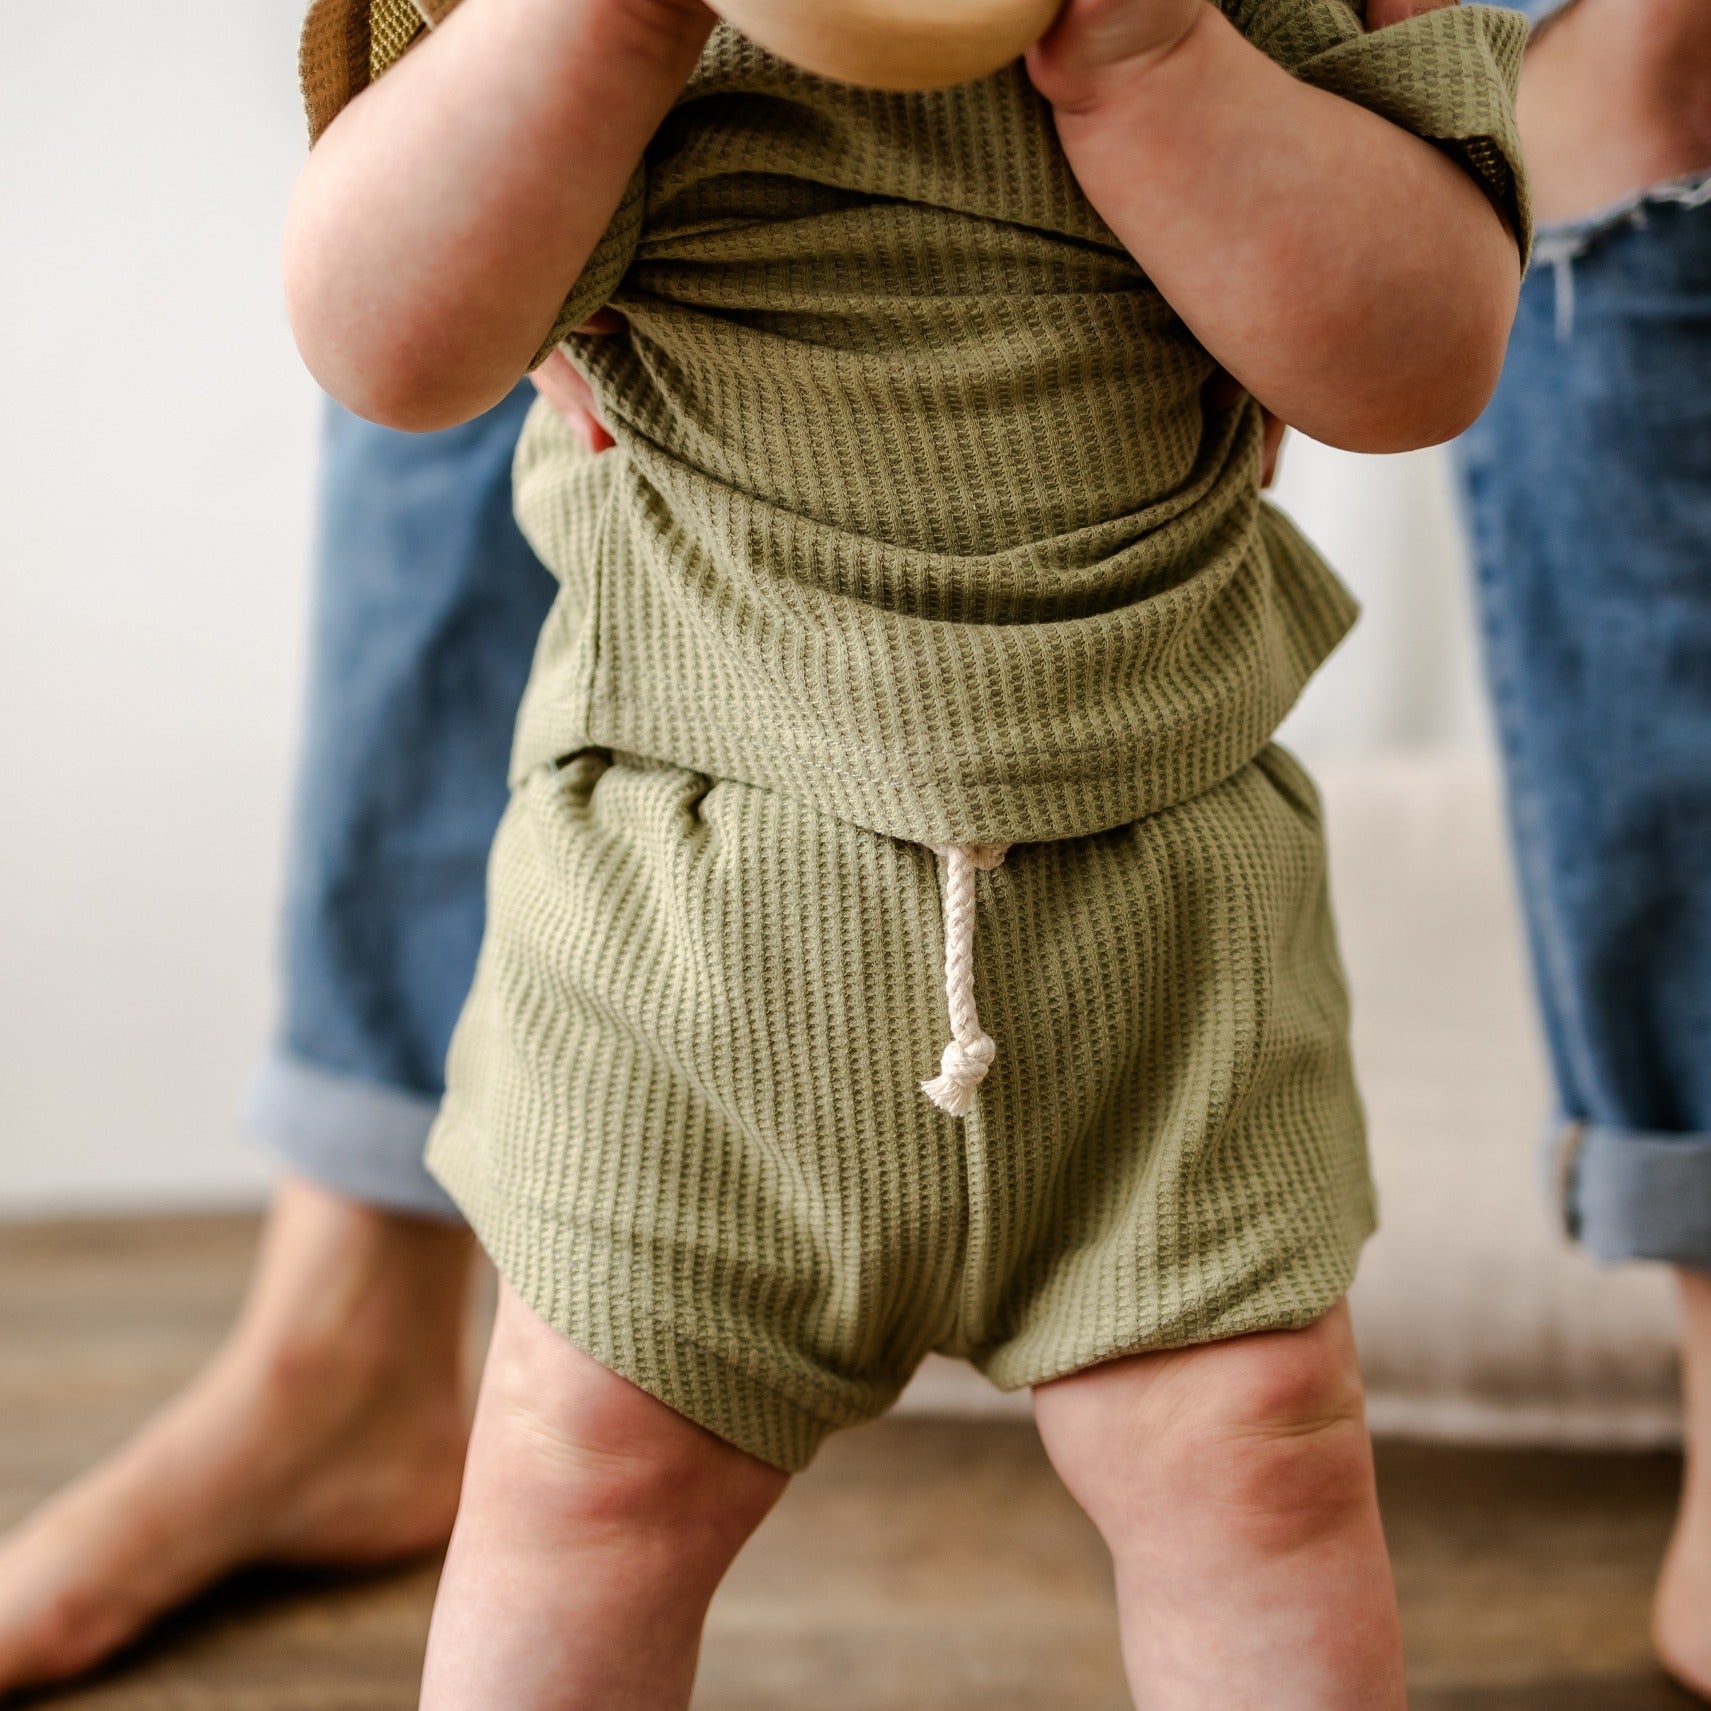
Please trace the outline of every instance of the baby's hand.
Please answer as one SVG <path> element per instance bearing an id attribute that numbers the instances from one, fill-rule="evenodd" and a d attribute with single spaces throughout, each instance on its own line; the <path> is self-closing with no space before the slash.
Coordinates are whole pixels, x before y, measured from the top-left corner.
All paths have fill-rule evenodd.
<path id="1" fill-rule="evenodd" d="M 1051 29 L 1027 56 L 1028 71 L 1041 94 L 1059 110 L 1084 111 L 1098 105 L 1107 90 L 1165 57 L 1186 37 L 1209 7 L 1208 0 L 1068 0 Z"/>

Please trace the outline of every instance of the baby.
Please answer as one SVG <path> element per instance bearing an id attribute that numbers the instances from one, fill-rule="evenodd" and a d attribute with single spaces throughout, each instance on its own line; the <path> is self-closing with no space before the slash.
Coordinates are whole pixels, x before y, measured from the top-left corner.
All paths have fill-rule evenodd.
<path id="1" fill-rule="evenodd" d="M 1400 1647 L 1344 1297 L 1374 1216 L 1313 787 L 1270 734 L 1353 615 L 1329 570 L 1260 494 L 1264 407 L 1324 441 L 1379 452 L 1445 439 L 1478 413 L 1499 371 L 1528 223 L 1510 102 L 1524 26 L 1509 13 L 1441 10 L 1369 36 L 1346 0 L 1072 0 L 1023 63 L 946 92 L 882 94 L 786 66 L 687 0 L 319 0 L 304 39 L 314 147 L 287 234 L 288 301 L 305 358 L 332 394 L 374 420 L 426 430 L 481 412 L 566 340 L 617 446 L 599 458 L 543 403 L 518 447 L 518 515 L 562 586 L 519 723 L 512 806 L 493 854 L 489 930 L 429 1156 L 505 1279 L 423 1690 L 430 1711 L 665 1710 L 687 1704 L 704 1610 L 732 1556 L 829 1432 L 881 1414 L 930 1350 L 964 1357 L 1004 1388 L 1031 1387 L 1046 1449 L 1111 1548 L 1135 1700 L 1160 1711 L 1394 1711 L 1403 1704 Z M 621 330 L 577 335 L 603 309 Z"/>

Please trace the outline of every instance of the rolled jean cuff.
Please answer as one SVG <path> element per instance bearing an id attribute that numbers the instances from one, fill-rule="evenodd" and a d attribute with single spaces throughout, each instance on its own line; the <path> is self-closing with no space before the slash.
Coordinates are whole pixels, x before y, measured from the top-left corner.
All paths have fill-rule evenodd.
<path id="1" fill-rule="evenodd" d="M 427 1172 L 423 1157 L 427 1134 L 438 1112 L 438 1100 L 319 1068 L 277 1050 L 263 1059 L 251 1080 L 244 1108 L 244 1123 L 272 1155 L 292 1171 L 341 1196 L 389 1211 L 453 1222 L 462 1221 L 452 1201 Z"/>
<path id="2" fill-rule="evenodd" d="M 1601 1261 L 1649 1260 L 1711 1270 L 1711 1134 L 1647 1132 L 1576 1123 L 1565 1127 L 1553 1141 L 1555 1171 L 1568 1234 Z"/>

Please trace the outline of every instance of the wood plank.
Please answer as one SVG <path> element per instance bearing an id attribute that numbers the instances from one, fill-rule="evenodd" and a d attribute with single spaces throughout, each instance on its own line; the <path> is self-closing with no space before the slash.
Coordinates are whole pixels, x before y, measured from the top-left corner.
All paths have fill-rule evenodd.
<path id="1" fill-rule="evenodd" d="M 715 1605 L 703 1661 L 697 1711 L 963 1711 L 1125 1711 L 1107 1564 L 1097 1538 L 1054 1478 L 1028 1424 L 895 1419 L 835 1439 L 740 1559 Z M 1414 1711 L 1680 1711 L 1695 1704 L 1654 1671 L 1646 1640 L 1646 1606 L 1680 1477 L 1675 1457 L 1558 1455 L 1381 1445 L 1381 1485 L 1406 1620 Z M 112 1444 L 195 1370 L 224 1328 L 241 1293 L 255 1234 L 249 1218 L 181 1218 L 0 1227 L 0 1524 Z M 410 1711 L 437 1566 L 428 1561 L 380 1576 L 246 1575 L 183 1614 L 97 1679 L 33 1703 L 112 1711 Z"/>

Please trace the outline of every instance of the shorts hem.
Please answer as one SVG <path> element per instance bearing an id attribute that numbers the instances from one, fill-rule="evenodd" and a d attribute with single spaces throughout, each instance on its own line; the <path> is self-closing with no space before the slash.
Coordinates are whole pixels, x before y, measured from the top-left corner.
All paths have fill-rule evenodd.
<path id="1" fill-rule="evenodd" d="M 598 1300 L 597 1267 L 568 1265 L 557 1244 L 538 1240 L 539 1223 L 524 1205 L 490 1190 L 479 1141 L 442 1121 L 429 1139 L 429 1168 L 463 1214 L 502 1278 L 533 1313 L 592 1359 L 720 1439 L 787 1474 L 802 1472 L 832 1432 L 868 1422 L 888 1410 L 899 1391 L 875 1397 L 875 1405 L 838 1411 L 813 1408 L 700 1337 L 671 1312 L 654 1304 L 665 1291 L 650 1287 L 648 1263 L 639 1242 L 623 1250 L 632 1274 L 624 1289 Z M 584 1287 L 567 1291 L 563 1278 L 577 1274 Z"/>
<path id="2" fill-rule="evenodd" d="M 1652 1131 L 1574 1122 L 1561 1126 L 1550 1138 L 1548 1155 L 1566 1233 L 1596 1259 L 1608 1263 L 1649 1260 L 1711 1270 L 1711 1133 Z"/>
<path id="3" fill-rule="evenodd" d="M 1250 1295 L 1203 1313 L 1179 1315 L 1168 1324 L 1116 1334 L 1065 1350 L 1012 1352 L 1009 1344 L 988 1355 L 972 1355 L 971 1362 L 1002 1392 L 1030 1389 L 1127 1357 L 1202 1347 L 1244 1336 L 1306 1329 L 1320 1320 L 1346 1297 L 1355 1279 L 1362 1250 L 1379 1226 L 1375 1207 L 1370 1197 L 1347 1232 L 1348 1240 L 1340 1251 L 1302 1256 L 1284 1272 L 1270 1274 Z M 1297 1279 L 1305 1273 L 1317 1286 L 1279 1288 L 1280 1280 Z"/>

